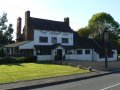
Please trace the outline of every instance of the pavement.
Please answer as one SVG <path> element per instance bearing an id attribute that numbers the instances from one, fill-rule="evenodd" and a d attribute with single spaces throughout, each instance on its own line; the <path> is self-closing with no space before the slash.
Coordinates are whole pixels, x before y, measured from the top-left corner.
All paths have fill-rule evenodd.
<path id="1" fill-rule="evenodd" d="M 65 76 L 55 77 L 43 79 L 31 80 L 25 81 L 21 81 L 13 83 L 0 84 L 0 90 L 7 90 L 5 89 L 14 90 L 27 90 L 32 88 L 36 88 L 48 86 L 60 84 L 70 82 L 82 80 L 87 79 L 93 78 L 106 75 L 114 73 L 120 72 L 120 68 L 116 67 L 117 68 L 111 68 L 105 69 L 104 67 L 104 71 L 102 68 L 102 70 L 98 70 L 94 69 L 92 72 L 88 73 L 81 74 L 77 74 Z"/>
<path id="2" fill-rule="evenodd" d="M 80 65 L 84 67 L 92 67 L 94 69 L 101 71 L 105 71 L 105 67 L 104 69 L 105 65 L 105 62 L 103 61 L 90 61 L 84 60 L 86 61 L 81 61 L 75 60 L 77 61 L 74 60 L 70 60 L 65 62 L 68 64 L 71 63 L 72 66 L 75 66 Z M 108 64 L 108 69 L 106 70 L 111 69 L 109 70 L 113 69 L 120 68 L 120 60 L 116 61 L 109 61 Z"/>
<path id="3" fill-rule="evenodd" d="M 36 88 L 32 88 L 29 90 L 120 90 L 120 80 L 119 76 L 120 78 L 120 73 L 118 72 L 119 73 L 115 73 L 107 75 L 94 78 L 82 80 L 71 82 L 61 84 L 44 87 Z"/>

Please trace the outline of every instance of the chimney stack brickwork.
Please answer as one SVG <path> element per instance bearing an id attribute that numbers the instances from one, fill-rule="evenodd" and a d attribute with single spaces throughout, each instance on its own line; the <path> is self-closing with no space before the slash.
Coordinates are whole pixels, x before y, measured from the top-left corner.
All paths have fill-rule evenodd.
<path id="1" fill-rule="evenodd" d="M 65 21 L 69 26 L 69 17 L 65 17 L 64 19 L 64 23 Z"/>
<path id="2" fill-rule="evenodd" d="M 25 25 L 23 29 L 23 33 L 21 33 L 21 22 L 23 20 L 19 17 L 18 16 L 17 23 L 17 30 L 16 41 L 19 42 L 20 41 L 33 40 L 33 33 L 32 35 L 33 31 L 34 30 L 30 30 L 32 29 L 30 25 L 30 11 L 26 11 L 25 14 Z"/>
<path id="3" fill-rule="evenodd" d="M 20 40 L 21 38 L 21 21 L 22 21 L 21 17 L 18 17 L 17 22 L 17 32 L 16 41 L 18 42 L 22 40 Z"/>
<path id="4" fill-rule="evenodd" d="M 25 37 L 24 35 L 24 40 L 29 40 L 30 38 L 29 34 L 30 36 L 30 11 L 26 11 L 25 14 L 25 28 L 24 33 Z"/>

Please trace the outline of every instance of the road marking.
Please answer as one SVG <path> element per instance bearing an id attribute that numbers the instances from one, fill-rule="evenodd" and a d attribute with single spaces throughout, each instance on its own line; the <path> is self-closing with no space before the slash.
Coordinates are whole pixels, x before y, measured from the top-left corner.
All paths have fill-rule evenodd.
<path id="1" fill-rule="evenodd" d="M 106 90 L 113 87 L 120 85 L 120 83 L 114 85 L 101 89 L 99 90 Z"/>

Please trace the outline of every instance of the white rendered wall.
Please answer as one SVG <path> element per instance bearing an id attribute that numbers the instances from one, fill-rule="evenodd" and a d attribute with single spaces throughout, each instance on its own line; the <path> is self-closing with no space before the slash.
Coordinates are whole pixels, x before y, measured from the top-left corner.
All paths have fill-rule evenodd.
<path id="1" fill-rule="evenodd" d="M 113 60 L 117 60 L 117 50 L 111 50 L 114 52 L 113 56 Z"/>
<path id="2" fill-rule="evenodd" d="M 57 43 L 60 43 L 64 45 L 73 45 L 73 33 L 65 32 L 61 32 L 55 31 L 56 34 L 54 34 L 54 31 L 38 30 L 34 30 L 34 44 L 37 45 L 50 45 L 55 44 L 51 42 L 51 37 L 57 37 Z M 39 42 L 39 38 L 40 36 L 44 36 L 48 37 L 48 43 L 41 43 Z M 61 42 L 61 38 L 68 38 L 69 40 L 68 41 L 70 42 L 65 44 L 61 43 Z"/>
<path id="3" fill-rule="evenodd" d="M 37 61 L 42 61 L 53 60 L 53 59 L 52 55 L 37 55 Z"/>
<path id="4" fill-rule="evenodd" d="M 99 56 L 93 49 L 93 61 L 97 61 L 99 57 Z"/>

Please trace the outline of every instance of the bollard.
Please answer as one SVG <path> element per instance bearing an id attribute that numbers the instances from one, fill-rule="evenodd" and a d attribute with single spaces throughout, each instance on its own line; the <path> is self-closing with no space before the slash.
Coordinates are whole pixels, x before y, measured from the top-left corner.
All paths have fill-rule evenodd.
<path id="1" fill-rule="evenodd" d="M 80 65 L 78 65 L 78 68 L 82 68 L 82 66 Z"/>
<path id="2" fill-rule="evenodd" d="M 90 67 L 87 68 L 89 69 L 87 70 L 92 71 L 92 68 Z"/>

